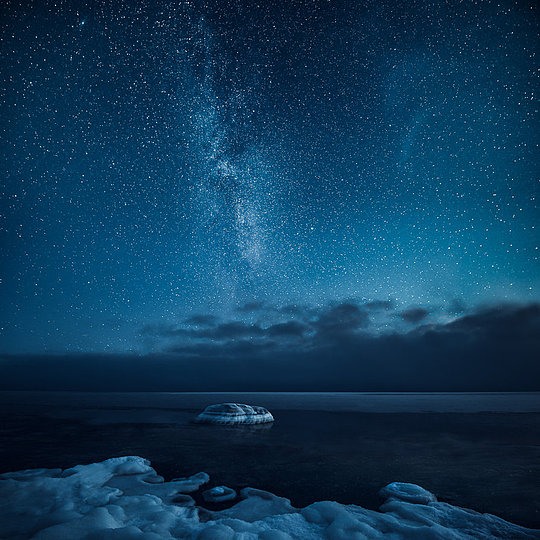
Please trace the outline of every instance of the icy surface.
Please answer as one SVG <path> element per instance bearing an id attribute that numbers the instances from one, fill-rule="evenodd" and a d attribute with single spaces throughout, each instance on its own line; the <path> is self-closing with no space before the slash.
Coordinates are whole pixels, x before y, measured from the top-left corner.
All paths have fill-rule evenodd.
<path id="1" fill-rule="evenodd" d="M 267 423 L 275 421 L 272 415 L 266 408 L 262 407 L 236 403 L 224 403 L 208 406 L 196 419 L 197 422 L 202 423 L 225 424 L 251 424 Z"/>
<path id="2" fill-rule="evenodd" d="M 432 494 L 413 484 L 393 483 L 380 491 L 387 499 L 379 512 L 355 506 L 326 501 L 314 503 L 302 509 L 295 509 L 288 500 L 264 491 L 251 488 L 242 489 L 240 502 L 225 510 L 214 512 L 197 507 L 188 493 L 197 490 L 210 479 L 205 473 L 166 482 L 152 469 L 148 461 L 140 457 L 132 456 L 109 459 L 100 463 L 81 465 L 63 471 L 59 469 L 36 469 L 0 475 L 0 538 L 46 540 L 72 539 L 89 540 L 153 540 L 185 538 L 200 540 L 255 540 L 326 539 L 330 540 L 391 539 L 509 539 L 540 538 L 540 531 L 521 528 L 489 514 L 483 514 L 438 502 Z"/>

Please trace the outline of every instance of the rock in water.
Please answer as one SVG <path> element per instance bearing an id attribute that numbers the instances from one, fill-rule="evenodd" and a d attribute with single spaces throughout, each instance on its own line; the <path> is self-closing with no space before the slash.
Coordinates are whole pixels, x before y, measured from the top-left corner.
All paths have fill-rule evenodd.
<path id="1" fill-rule="evenodd" d="M 254 424 L 269 423 L 274 421 L 272 414 L 264 407 L 233 403 L 225 403 L 207 406 L 204 411 L 197 416 L 196 422 L 200 423 L 223 424 Z"/>

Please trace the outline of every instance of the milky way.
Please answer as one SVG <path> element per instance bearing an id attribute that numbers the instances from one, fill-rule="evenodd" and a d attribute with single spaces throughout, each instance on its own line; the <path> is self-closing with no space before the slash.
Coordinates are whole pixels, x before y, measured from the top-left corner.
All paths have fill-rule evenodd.
<path id="1" fill-rule="evenodd" d="M 224 300 L 229 306 L 246 288 L 253 294 L 251 288 L 262 272 L 268 273 L 270 269 L 267 263 L 267 236 L 269 232 L 265 216 L 271 212 L 272 194 L 275 182 L 265 169 L 264 157 L 254 141 L 251 127 L 252 117 L 258 104 L 258 97 L 253 86 L 239 83 L 229 73 L 238 67 L 231 68 L 226 57 L 220 55 L 211 32 L 202 21 L 198 26 L 198 32 L 190 42 L 200 63 L 193 66 L 192 92 L 187 124 L 188 180 L 193 191 L 189 213 L 195 225 L 194 259 L 201 255 L 206 259 L 199 277 L 209 291 L 213 289 L 217 301 Z"/>
<path id="2" fill-rule="evenodd" d="M 372 332 L 408 328 L 403 312 L 440 325 L 478 305 L 539 300 L 538 224 L 538 9 L 532 1 L 406 2 L 379 1 L 351 2 L 147 2 L 97 1 L 89 5 L 70 1 L 39 3 L 5 2 L 1 8 L 1 233 L 2 352 L 149 351 L 147 327 L 178 328 L 193 317 L 215 317 L 233 324 L 260 324 L 263 334 L 274 324 L 304 323 L 283 314 L 295 309 L 320 314 L 339 305 L 365 306 L 371 302 L 392 304 L 394 316 L 370 316 Z M 265 305 L 265 310 L 245 310 L 246 305 Z"/>

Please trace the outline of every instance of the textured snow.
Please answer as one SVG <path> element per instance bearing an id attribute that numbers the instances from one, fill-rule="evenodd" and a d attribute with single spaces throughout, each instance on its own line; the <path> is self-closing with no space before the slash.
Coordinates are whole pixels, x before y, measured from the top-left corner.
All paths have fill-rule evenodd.
<path id="1" fill-rule="evenodd" d="M 432 494 L 414 484 L 392 483 L 380 492 L 387 497 L 379 512 L 352 505 L 345 505 L 328 501 L 318 502 L 301 509 L 294 508 L 288 500 L 258 489 L 246 488 L 241 491 L 241 501 L 226 510 L 213 512 L 195 505 L 194 500 L 187 494 L 197 490 L 210 479 L 205 473 L 166 482 L 151 467 L 149 462 L 141 457 L 131 456 L 110 459 L 100 463 L 81 465 L 63 471 L 59 469 L 35 469 L 0 475 L 0 538 L 46 540 L 74 539 L 85 540 L 150 540 L 173 539 L 220 540 L 256 540 L 325 539 L 332 540 L 389 539 L 509 539 L 540 538 L 540 531 L 522 528 L 488 514 L 482 514 L 436 501 Z M 226 493 L 228 488 L 218 489 L 215 493 Z"/>
<path id="2" fill-rule="evenodd" d="M 224 403 L 209 406 L 197 416 L 196 421 L 200 423 L 227 424 L 256 424 L 273 422 L 274 419 L 271 413 L 263 407 L 236 403 Z"/>

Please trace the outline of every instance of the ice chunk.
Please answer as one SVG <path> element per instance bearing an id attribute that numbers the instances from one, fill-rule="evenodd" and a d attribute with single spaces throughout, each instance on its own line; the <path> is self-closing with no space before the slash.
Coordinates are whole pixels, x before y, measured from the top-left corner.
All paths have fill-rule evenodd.
<path id="1" fill-rule="evenodd" d="M 421 487 L 415 484 L 399 482 L 392 482 L 379 491 L 379 495 L 387 499 L 395 499 L 411 503 L 422 504 L 426 504 L 437 501 L 435 495 Z"/>
<path id="2" fill-rule="evenodd" d="M 234 403 L 225 403 L 207 406 L 204 411 L 197 416 L 196 421 L 200 423 L 223 424 L 257 424 L 273 422 L 274 419 L 271 413 L 263 407 Z"/>
<path id="3" fill-rule="evenodd" d="M 202 495 L 205 501 L 210 502 L 223 502 L 235 499 L 236 497 L 236 492 L 234 489 L 224 486 L 218 486 L 202 492 Z"/>

